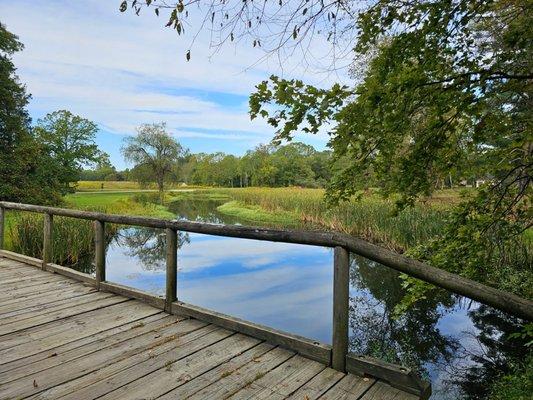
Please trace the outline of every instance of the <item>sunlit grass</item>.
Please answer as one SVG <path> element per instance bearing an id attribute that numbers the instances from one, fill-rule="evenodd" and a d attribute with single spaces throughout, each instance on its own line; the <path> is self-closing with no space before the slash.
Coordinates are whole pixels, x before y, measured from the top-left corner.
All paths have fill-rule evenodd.
<path id="1" fill-rule="evenodd" d="M 141 185 L 135 181 L 79 181 L 75 186 L 76 191 L 105 191 L 128 190 L 157 190 L 157 185 L 154 183 L 150 183 L 145 185 Z M 178 183 L 166 183 L 166 189 L 194 188 L 196 186 L 189 186 Z"/>
<path id="2" fill-rule="evenodd" d="M 334 207 L 328 206 L 324 200 L 324 191 L 320 189 L 280 188 L 243 188 L 241 189 L 212 189 L 208 191 L 227 195 L 239 202 L 232 204 L 231 210 L 234 216 L 239 203 L 246 207 L 257 206 L 273 215 L 282 214 L 294 216 L 303 224 L 329 230 L 339 231 L 358 236 L 400 251 L 433 237 L 443 232 L 447 210 L 441 204 L 432 206 L 431 202 L 421 203 L 397 213 L 394 202 L 375 195 L 370 194 L 357 201 L 346 202 Z M 225 212 L 223 207 L 218 211 Z"/>

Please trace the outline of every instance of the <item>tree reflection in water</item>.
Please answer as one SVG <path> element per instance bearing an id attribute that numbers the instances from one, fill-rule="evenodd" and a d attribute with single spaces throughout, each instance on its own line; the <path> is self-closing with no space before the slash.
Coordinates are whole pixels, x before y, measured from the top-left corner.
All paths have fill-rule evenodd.
<path id="1" fill-rule="evenodd" d="M 488 398 L 491 385 L 501 376 L 512 372 L 511 367 L 513 363 L 523 362 L 531 351 L 526 345 L 528 338 L 511 338 L 511 334 L 520 331 L 524 321 L 484 305 L 480 305 L 468 313 L 477 331 L 475 335 L 470 332 L 470 336 L 476 345 L 472 348 L 462 347 L 457 355 L 458 359 L 468 360 L 468 363 L 458 363 L 451 365 L 448 371 L 448 382 L 461 388 L 467 399 L 484 399 Z"/>
<path id="2" fill-rule="evenodd" d="M 405 365 L 427 378 L 428 372 L 424 365 L 428 363 L 436 364 L 450 362 L 459 344 L 454 338 L 442 334 L 436 325 L 446 309 L 442 305 L 446 307 L 453 305 L 454 301 L 451 296 L 444 293 L 421 302 L 408 310 L 398 318 L 394 317 L 393 311 L 404 295 L 398 273 L 391 269 L 358 256 L 353 256 L 351 264 L 350 279 L 352 287 L 357 289 L 360 294 L 350 299 L 350 326 L 351 330 L 350 345 L 351 352 L 369 355 L 391 362 Z"/>
<path id="3" fill-rule="evenodd" d="M 143 269 L 150 271 L 160 271 L 166 269 L 166 238 L 165 231 L 161 229 L 141 227 L 134 227 L 120 230 L 115 240 L 118 245 L 124 247 L 128 256 L 137 258 L 142 265 Z M 190 238 L 188 233 L 179 231 L 177 233 L 177 247 L 180 248 L 185 244 L 190 243 Z"/>
<path id="4" fill-rule="evenodd" d="M 524 340 L 510 339 L 509 335 L 520 330 L 522 321 L 491 308 L 443 291 L 435 291 L 432 296 L 421 301 L 396 319 L 393 310 L 404 294 L 398 272 L 358 256 L 352 256 L 350 275 L 351 287 L 357 290 L 357 295 L 350 297 L 350 351 L 359 354 L 364 354 L 409 367 L 425 378 L 433 377 L 434 399 L 488 399 L 491 384 L 501 375 L 510 372 L 512 363 L 524 358 L 528 350 Z M 444 335 L 439 328 L 442 318 L 461 309 L 470 309 L 466 314 L 472 326 L 465 326 L 458 335 Z"/>

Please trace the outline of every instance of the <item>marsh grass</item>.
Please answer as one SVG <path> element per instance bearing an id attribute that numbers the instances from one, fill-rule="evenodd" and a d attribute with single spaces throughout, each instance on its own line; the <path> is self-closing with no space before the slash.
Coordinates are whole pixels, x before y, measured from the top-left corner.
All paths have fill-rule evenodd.
<path id="1" fill-rule="evenodd" d="M 58 264 L 66 266 L 71 266 L 79 264 L 80 262 L 92 257 L 94 253 L 94 230 L 91 221 L 80 220 L 71 218 L 61 217 L 55 217 L 53 221 L 53 249 L 52 253 L 53 257 L 52 262 Z M 43 241 L 43 215 L 32 213 L 18 213 L 14 218 L 14 223 L 11 224 L 8 231 L 11 239 L 10 244 L 13 251 L 33 257 L 38 258 L 42 258 Z"/>
<path id="2" fill-rule="evenodd" d="M 94 256 L 94 229 L 91 221 L 64 217 L 54 217 L 53 224 L 53 241 L 52 262 L 63 266 L 72 267 L 83 272 L 93 273 L 92 261 Z M 135 198 L 135 194 L 127 193 L 120 195 L 109 193 L 101 194 L 77 193 L 66 197 L 66 207 L 84 210 L 127 215 L 139 215 L 163 218 L 171 218 L 175 216 L 163 206 L 150 202 L 149 198 Z M 6 247 L 10 250 L 36 258 L 42 258 L 43 242 L 43 214 L 10 211 L 8 215 L 8 222 L 6 232 Z M 106 238 L 109 243 L 121 226 L 111 224 L 106 224 Z"/>
<path id="3" fill-rule="evenodd" d="M 289 215 L 297 219 L 308 228 L 315 228 L 339 231 L 358 236 L 398 251 L 402 251 L 442 233 L 446 222 L 447 208 L 441 204 L 437 205 L 422 203 L 397 213 L 393 200 L 387 200 L 371 194 L 358 201 L 354 200 L 330 208 L 324 201 L 324 191 L 320 189 L 278 188 L 244 188 L 242 189 L 216 189 L 216 193 L 225 194 L 238 202 L 250 213 L 256 208 L 262 212 L 270 212 L 272 216 Z M 232 202 L 232 207 L 228 207 L 235 215 L 238 204 Z M 220 207 L 219 211 L 224 212 L 224 207 Z M 267 219 L 263 214 L 262 219 Z"/>

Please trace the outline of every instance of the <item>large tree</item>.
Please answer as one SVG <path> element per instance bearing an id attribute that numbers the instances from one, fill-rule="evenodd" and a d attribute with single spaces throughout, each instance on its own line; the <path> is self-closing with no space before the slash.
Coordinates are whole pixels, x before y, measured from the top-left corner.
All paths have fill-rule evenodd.
<path id="1" fill-rule="evenodd" d="M 176 170 L 176 166 L 180 160 L 186 154 L 186 150 L 167 132 L 165 123 L 155 123 L 153 124 L 144 124 L 137 128 L 137 135 L 125 139 L 122 149 L 122 153 L 126 161 L 133 163 L 139 172 L 137 179 L 143 183 L 149 181 L 156 182 L 158 189 L 161 203 L 163 202 L 164 190 L 164 185 L 173 175 Z"/>
<path id="2" fill-rule="evenodd" d="M 168 10 L 168 25 L 182 35 L 184 25 L 193 25 L 200 13 L 204 14 L 204 23 L 211 24 L 213 43 L 218 46 L 237 39 L 262 48 L 269 54 L 301 49 L 304 57 L 312 51 L 313 40 L 330 40 L 332 51 L 321 58 L 330 57 L 332 66 L 351 57 L 354 84 L 350 87 L 337 84 L 328 89 L 310 86 L 299 80 L 287 80 L 274 77 L 259 84 L 250 101 L 252 117 L 263 116 L 277 131 L 275 140 L 290 140 L 297 131 L 316 133 L 321 129 L 329 129 L 334 157 L 344 166 L 336 171 L 327 193 L 330 200 L 337 201 L 349 198 L 370 182 L 379 186 L 385 195 L 399 194 L 399 209 L 409 205 L 461 171 L 474 175 L 482 174 L 489 183 L 452 213 L 447 234 L 411 255 L 430 261 L 436 265 L 527 296 L 531 296 L 531 236 L 523 233 L 531 227 L 531 184 L 533 164 L 532 119 L 533 77 L 533 4 L 527 0 L 427 0 L 405 1 L 305 0 L 290 2 L 199 0 L 188 2 L 122 2 L 121 10 L 131 6 L 139 13 L 143 7 L 156 8 L 158 14 Z"/>
<path id="3" fill-rule="evenodd" d="M 4 200 L 22 202 L 44 204 L 53 204 L 59 201 L 58 181 L 53 170 L 49 168 L 52 160 L 45 147 L 36 141 L 31 131 L 31 121 L 26 108 L 30 97 L 16 75 L 16 69 L 11 59 L 12 55 L 23 48 L 22 43 L 0 23 L 0 199 Z"/>
<path id="4" fill-rule="evenodd" d="M 98 128 L 95 123 L 72 113 L 66 110 L 60 110 L 48 114 L 43 118 L 39 120 L 34 130 L 37 140 L 46 147 L 55 161 L 54 166 L 55 173 L 62 185 L 62 195 L 74 190 L 71 183 L 78 182 L 83 166 L 98 162 L 102 154 L 95 143 L 95 139 Z"/>

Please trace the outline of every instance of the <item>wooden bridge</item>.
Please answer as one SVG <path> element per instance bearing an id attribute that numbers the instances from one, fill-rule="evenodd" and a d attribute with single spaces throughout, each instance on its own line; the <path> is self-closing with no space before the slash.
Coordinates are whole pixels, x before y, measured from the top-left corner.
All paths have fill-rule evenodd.
<path id="1" fill-rule="evenodd" d="M 531 302 L 403 257 L 350 236 L 334 233 L 284 231 L 124 216 L 0 202 L 0 249 L 3 247 L 4 217 L 7 209 L 45 213 L 42 260 L 2 250 L 0 256 L 0 399 L 186 399 L 362 399 L 426 399 L 431 392 L 429 383 L 422 381 L 407 368 L 348 353 L 349 252 L 354 252 L 421 279 L 527 319 L 533 319 L 533 307 Z M 331 346 L 178 301 L 177 296 L 177 230 L 216 235 L 334 247 L 333 337 Z M 105 280 L 105 222 L 167 229 L 167 272 L 165 299 Z M 95 225 L 96 277 L 51 263 L 53 215 L 93 220 Z"/>

